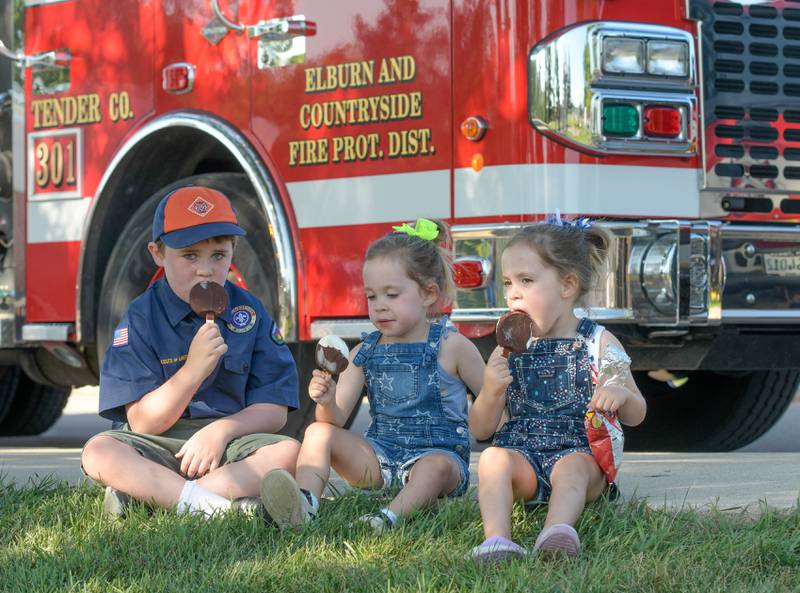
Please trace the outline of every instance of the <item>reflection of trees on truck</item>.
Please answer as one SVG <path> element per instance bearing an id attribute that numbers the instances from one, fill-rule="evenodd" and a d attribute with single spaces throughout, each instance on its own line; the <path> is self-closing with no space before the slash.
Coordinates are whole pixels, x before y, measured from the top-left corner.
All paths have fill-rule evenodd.
<path id="1" fill-rule="evenodd" d="M 504 311 L 498 255 L 516 229 L 553 211 L 601 218 L 613 235 L 608 277 L 592 297 L 590 313 L 623 339 L 651 411 L 645 424 L 627 432 L 631 446 L 727 450 L 751 442 L 778 420 L 798 385 L 798 230 L 800 134 L 798 8 L 790 3 L 693 0 L 686 1 L 589 3 L 561 0 L 476 3 L 462 0 L 234 3 L 224 0 L 61 2 L 5 3 L 3 40 L 10 48 L 6 84 L 15 112 L 4 112 L 0 168 L 0 351 L 5 377 L 0 390 L 0 433 L 41 431 L 58 417 L 70 385 L 93 384 L 115 325 L 129 301 L 146 288 L 156 270 L 145 249 L 153 210 L 166 191 L 189 182 L 220 188 L 231 197 L 249 234 L 238 245 L 230 278 L 258 294 L 278 322 L 306 379 L 313 365 L 313 341 L 330 332 L 353 342 L 370 329 L 360 274 L 365 247 L 393 225 L 422 216 L 444 218 L 453 224 L 457 295 L 451 317 L 486 353 L 492 347 L 494 322 Z M 286 432 L 300 435 L 313 410 L 303 390 L 303 409 L 292 414 Z"/>

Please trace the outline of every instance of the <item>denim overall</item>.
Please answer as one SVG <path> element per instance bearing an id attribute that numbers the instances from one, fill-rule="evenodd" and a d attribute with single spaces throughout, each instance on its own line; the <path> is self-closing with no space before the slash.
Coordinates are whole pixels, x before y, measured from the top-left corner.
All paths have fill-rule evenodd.
<path id="1" fill-rule="evenodd" d="M 591 360 L 586 341 L 593 335 L 596 323 L 585 318 L 579 321 L 577 338 L 546 338 L 534 340 L 526 352 L 508 355 L 512 381 L 506 392 L 508 421 L 496 434 L 493 441 L 495 446 L 516 450 L 526 458 L 535 470 L 539 484 L 537 501 L 547 501 L 551 493 L 550 476 L 554 465 L 559 459 L 572 452 L 591 453 L 584 425 L 584 416 L 593 393 L 591 374 Z"/>
<path id="2" fill-rule="evenodd" d="M 464 419 L 458 423 L 445 414 L 440 391 L 440 377 L 438 359 L 442 336 L 447 320 L 445 316 L 441 321 L 431 322 L 426 342 L 378 344 L 381 335 L 378 330 L 365 336 L 359 352 L 353 362 L 364 369 L 367 385 L 367 392 L 372 422 L 364 437 L 372 447 L 379 461 L 385 487 L 405 483 L 414 463 L 426 454 L 439 453 L 449 454 L 461 469 L 460 483 L 448 496 L 462 495 L 467 488 L 470 447 L 466 416 L 466 400 L 464 404 Z"/>

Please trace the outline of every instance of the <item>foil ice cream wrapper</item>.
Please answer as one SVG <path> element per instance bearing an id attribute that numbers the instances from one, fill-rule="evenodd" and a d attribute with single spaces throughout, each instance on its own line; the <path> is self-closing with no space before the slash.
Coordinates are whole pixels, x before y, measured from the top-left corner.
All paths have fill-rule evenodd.
<path id="1" fill-rule="evenodd" d="M 630 367 L 631 361 L 630 357 L 622 350 L 614 344 L 607 344 L 602 354 L 598 365 L 599 373 L 597 384 L 599 386 L 624 386 L 628 371 Z"/>
<path id="2" fill-rule="evenodd" d="M 605 475 L 609 484 L 614 483 L 622 461 L 624 438 L 622 427 L 616 415 L 598 411 L 590 411 L 585 414 L 584 423 L 591 451 L 601 469 Z M 599 374 L 596 387 L 619 386 L 624 386 L 631 361 L 630 357 L 616 345 L 608 344 L 602 354 L 599 363 Z"/>

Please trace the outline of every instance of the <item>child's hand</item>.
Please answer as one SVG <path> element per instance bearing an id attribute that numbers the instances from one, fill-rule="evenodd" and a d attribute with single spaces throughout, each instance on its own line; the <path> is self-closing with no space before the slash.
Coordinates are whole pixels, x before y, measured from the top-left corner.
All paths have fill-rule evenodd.
<path id="1" fill-rule="evenodd" d="M 608 413 L 616 413 L 626 402 L 630 393 L 626 388 L 617 386 L 597 386 L 594 394 L 588 405 L 588 411 L 598 411 Z"/>
<path id="2" fill-rule="evenodd" d="M 210 375 L 218 363 L 220 358 L 226 353 L 228 348 L 222 337 L 218 325 L 209 323 L 203 323 L 195 335 L 190 346 L 185 366 L 200 382 Z"/>
<path id="3" fill-rule="evenodd" d="M 227 436 L 213 423 L 199 430 L 185 442 L 175 457 L 181 461 L 180 473 L 190 479 L 200 478 L 206 474 L 217 469 L 228 442 Z"/>
<path id="4" fill-rule="evenodd" d="M 484 374 L 482 394 L 484 392 L 496 396 L 502 395 L 512 382 L 512 378 L 509 367 L 507 358 L 503 357 L 503 348 L 498 346 L 489 357 Z"/>
<path id="5" fill-rule="evenodd" d="M 330 374 L 317 369 L 312 372 L 312 378 L 309 384 L 309 395 L 314 402 L 323 407 L 332 404 L 335 398 L 336 384 L 333 380 Z"/>

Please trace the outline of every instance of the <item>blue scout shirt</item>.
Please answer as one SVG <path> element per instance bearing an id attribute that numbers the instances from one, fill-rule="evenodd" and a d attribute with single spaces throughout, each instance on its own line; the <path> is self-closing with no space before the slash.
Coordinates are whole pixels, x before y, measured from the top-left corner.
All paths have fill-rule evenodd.
<path id="1" fill-rule="evenodd" d="M 269 403 L 285 405 L 291 410 L 298 408 L 298 376 L 294 361 L 275 324 L 257 297 L 227 281 L 225 287 L 230 304 L 217 321 L 228 350 L 215 369 L 200 386 L 182 417 L 187 418 L 211 418 L 229 416 L 254 403 Z M 113 421 L 116 427 L 127 420 L 124 405 L 138 400 L 164 383 L 184 365 L 193 336 L 205 321 L 192 311 L 188 303 L 182 301 L 162 278 L 132 302 L 116 329 L 102 366 L 100 381 L 100 415 Z"/>

